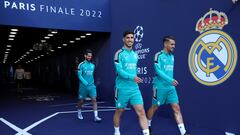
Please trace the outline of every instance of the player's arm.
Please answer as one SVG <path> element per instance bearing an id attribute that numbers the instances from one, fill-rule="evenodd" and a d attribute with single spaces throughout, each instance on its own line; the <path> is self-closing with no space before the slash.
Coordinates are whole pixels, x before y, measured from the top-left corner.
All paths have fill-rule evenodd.
<path id="1" fill-rule="evenodd" d="M 154 64 L 154 68 L 157 75 L 162 78 L 166 81 L 172 84 L 174 80 L 172 77 L 170 77 L 164 73 L 164 72 L 161 67 L 161 62 L 158 58 L 157 60 L 155 60 Z"/>
<path id="2" fill-rule="evenodd" d="M 121 54 L 120 50 L 116 52 L 114 60 L 114 63 L 117 74 L 121 77 L 125 79 L 128 79 L 134 81 L 134 79 L 136 75 L 134 75 L 130 74 L 123 70 L 122 61 L 121 62 L 121 57 L 120 52 Z"/>
<path id="3" fill-rule="evenodd" d="M 81 82 L 86 86 L 88 85 L 88 82 L 82 77 L 82 73 L 83 73 L 81 64 L 79 64 L 78 69 L 78 77 Z"/>
<path id="4" fill-rule="evenodd" d="M 96 77 L 95 66 L 93 63 L 93 82 L 96 82 L 94 81 Z"/>

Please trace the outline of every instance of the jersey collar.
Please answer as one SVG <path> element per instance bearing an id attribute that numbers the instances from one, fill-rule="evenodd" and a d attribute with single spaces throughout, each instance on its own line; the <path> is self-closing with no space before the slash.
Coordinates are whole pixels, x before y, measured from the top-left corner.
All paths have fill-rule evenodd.
<path id="1" fill-rule="evenodd" d="M 134 50 L 132 49 L 130 50 L 128 49 L 124 46 L 123 45 L 122 49 L 128 52 L 132 52 Z"/>

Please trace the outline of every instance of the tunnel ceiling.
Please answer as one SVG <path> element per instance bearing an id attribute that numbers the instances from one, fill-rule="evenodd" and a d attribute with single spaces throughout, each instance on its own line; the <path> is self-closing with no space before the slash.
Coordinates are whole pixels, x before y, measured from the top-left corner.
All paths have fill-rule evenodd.
<path id="1" fill-rule="evenodd" d="M 69 50 L 73 49 L 82 45 L 82 42 L 93 41 L 99 38 L 106 33 L 94 32 L 78 31 L 47 29 L 40 28 L 20 27 L 6 26 L 0 25 L 0 32 L 1 36 L 0 41 L 0 63 L 7 64 L 12 64 L 33 63 L 38 60 L 44 58 L 48 57 L 56 53 L 60 53 Z"/>

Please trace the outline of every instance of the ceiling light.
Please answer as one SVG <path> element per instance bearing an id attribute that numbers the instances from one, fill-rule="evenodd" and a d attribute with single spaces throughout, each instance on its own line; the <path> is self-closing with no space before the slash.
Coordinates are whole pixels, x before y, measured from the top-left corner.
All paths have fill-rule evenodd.
<path id="1" fill-rule="evenodd" d="M 49 51 L 54 52 L 56 50 L 51 50 Z"/>
<path id="2" fill-rule="evenodd" d="M 5 54 L 10 53 L 6 51 Z"/>
<path id="3" fill-rule="evenodd" d="M 14 40 L 14 38 L 10 38 L 7 40 Z"/>
<path id="4" fill-rule="evenodd" d="M 63 48 L 59 46 L 60 47 L 56 47 L 59 49 Z"/>
<path id="5" fill-rule="evenodd" d="M 76 41 L 69 41 L 70 43 L 74 43 Z"/>
<path id="6" fill-rule="evenodd" d="M 28 51 L 32 51 L 31 52 L 35 50 L 31 49 Z"/>
<path id="7" fill-rule="evenodd" d="M 57 34 L 58 33 L 57 30 L 54 30 L 50 32 L 53 34 Z"/>
<path id="8" fill-rule="evenodd" d="M 11 31 L 15 31 L 15 32 L 19 30 L 17 29 L 11 29 Z"/>
<path id="9" fill-rule="evenodd" d="M 9 35 L 9 37 L 13 38 L 14 37 L 16 36 L 14 35 Z"/>
<path id="10" fill-rule="evenodd" d="M 30 54 L 30 52 L 26 52 L 26 54 Z"/>
<path id="11" fill-rule="evenodd" d="M 67 44 L 63 44 L 63 46 L 67 46 Z"/>
<path id="12" fill-rule="evenodd" d="M 10 32 L 10 34 L 16 35 L 18 33 L 16 32 Z"/>
<path id="13" fill-rule="evenodd" d="M 5 50 L 10 51 L 11 49 L 6 48 L 8 49 Z"/>
<path id="14" fill-rule="evenodd" d="M 75 38 L 75 40 L 80 40 L 82 38 Z"/>
<path id="15" fill-rule="evenodd" d="M 8 48 L 9 46 L 9 48 L 13 46 L 9 45 L 7 45 Z"/>
<path id="16" fill-rule="evenodd" d="M 50 39 L 51 38 L 47 36 L 43 37 L 46 39 Z"/>
<path id="17" fill-rule="evenodd" d="M 43 57 L 45 55 L 40 55 Z"/>
<path id="18" fill-rule="evenodd" d="M 86 33 L 87 36 L 93 35 L 90 33 Z"/>
<path id="19" fill-rule="evenodd" d="M 82 38 L 86 38 L 86 36 L 79 36 Z"/>
<path id="20" fill-rule="evenodd" d="M 55 36 L 52 34 L 48 34 L 48 36 Z"/>
<path id="21" fill-rule="evenodd" d="M 41 42 L 46 42 L 46 40 L 41 40 Z"/>

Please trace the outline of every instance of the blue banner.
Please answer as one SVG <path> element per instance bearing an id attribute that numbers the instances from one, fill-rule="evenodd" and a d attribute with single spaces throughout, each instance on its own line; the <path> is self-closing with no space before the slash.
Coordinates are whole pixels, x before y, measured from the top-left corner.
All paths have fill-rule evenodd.
<path id="1" fill-rule="evenodd" d="M 0 5 L 0 24 L 5 25 L 23 26 L 34 27 L 46 28 L 61 29 L 76 30 L 93 31 L 106 32 L 110 32 L 110 19 L 111 21 L 110 14 L 110 4 L 109 0 L 66 0 L 18 0 L 20 1 L 12 0 L 1 0 Z"/>

